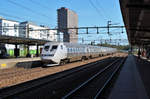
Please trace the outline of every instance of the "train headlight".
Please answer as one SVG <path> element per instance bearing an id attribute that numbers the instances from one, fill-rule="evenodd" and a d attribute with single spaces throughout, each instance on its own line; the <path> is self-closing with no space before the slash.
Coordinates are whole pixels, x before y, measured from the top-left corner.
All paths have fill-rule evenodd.
<path id="1" fill-rule="evenodd" d="M 42 56 L 54 56 L 54 54 L 42 54 Z"/>
<path id="2" fill-rule="evenodd" d="M 54 56 L 54 54 L 49 54 L 49 56 Z"/>

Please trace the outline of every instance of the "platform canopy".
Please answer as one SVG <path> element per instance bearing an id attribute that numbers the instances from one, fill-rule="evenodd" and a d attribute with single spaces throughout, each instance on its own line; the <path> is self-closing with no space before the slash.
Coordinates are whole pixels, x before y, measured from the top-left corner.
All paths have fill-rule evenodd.
<path id="1" fill-rule="evenodd" d="M 34 39 L 30 38 L 26 38 L 20 37 L 10 36 L 0 35 L 0 43 L 11 44 L 18 44 L 16 45 L 20 44 L 31 45 L 43 45 L 47 42 L 51 42 L 48 40 Z"/>
<path id="2" fill-rule="evenodd" d="M 122 14 L 126 29 L 129 41 L 131 45 L 139 45 L 137 46 L 146 45 L 150 45 L 150 0 L 120 0 L 120 5 Z"/>

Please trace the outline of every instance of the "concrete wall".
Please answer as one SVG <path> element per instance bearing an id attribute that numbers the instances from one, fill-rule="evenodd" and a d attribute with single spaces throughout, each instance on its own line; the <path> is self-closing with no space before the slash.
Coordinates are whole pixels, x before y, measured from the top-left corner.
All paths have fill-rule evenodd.
<path id="1" fill-rule="evenodd" d="M 74 28 L 78 27 L 78 17 L 76 13 L 70 10 L 68 10 L 68 17 L 67 15 L 68 19 L 67 17 L 68 21 L 68 27 Z M 78 41 L 78 34 L 77 36 L 78 31 L 75 29 L 69 29 L 68 32 L 70 35 L 69 34 L 70 42 L 73 43 L 77 43 Z"/>

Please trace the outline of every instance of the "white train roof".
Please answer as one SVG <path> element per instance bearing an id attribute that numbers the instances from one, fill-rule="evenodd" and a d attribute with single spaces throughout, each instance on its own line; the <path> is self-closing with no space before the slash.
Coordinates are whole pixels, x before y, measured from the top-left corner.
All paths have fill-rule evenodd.
<path id="1" fill-rule="evenodd" d="M 75 43 L 61 42 L 47 42 L 46 45 L 52 44 L 55 45 L 56 44 L 57 45 L 62 44 L 68 47 L 85 47 L 94 48 L 92 47 L 96 48 L 109 49 L 115 49 L 117 48 L 106 47 L 100 46 L 96 46 L 84 44 Z"/>

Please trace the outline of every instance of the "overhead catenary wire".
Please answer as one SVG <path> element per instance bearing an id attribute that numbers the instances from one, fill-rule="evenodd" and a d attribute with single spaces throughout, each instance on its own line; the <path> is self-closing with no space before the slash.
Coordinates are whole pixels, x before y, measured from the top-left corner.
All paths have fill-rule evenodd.
<path id="1" fill-rule="evenodd" d="M 98 27 L 73 27 L 65 28 L 61 28 L 62 30 L 75 29 L 88 29 L 86 28 L 91 29 L 95 29 L 93 28 L 98 29 L 96 28 L 103 29 L 101 28 L 106 29 L 109 27 L 105 26 L 100 26 Z M 31 31 L 35 31 L 46 30 L 60 30 L 58 28 L 54 28 L 52 29 L 34 29 Z M 125 28 L 125 26 L 111 26 L 108 28 Z"/>
<path id="2" fill-rule="evenodd" d="M 78 34 L 80 35 L 81 34 L 89 35 L 89 34 L 97 34 L 98 35 L 96 32 L 89 32 L 88 34 L 86 32 L 79 32 Z M 54 35 L 62 35 L 60 33 L 62 33 L 61 31 L 60 33 L 53 33 Z M 107 34 L 107 32 L 100 32 L 99 34 Z M 9 30 L 15 30 L 13 28 L 9 29 L 7 28 L 7 31 L 9 31 Z M 24 28 L 19 30 L 25 30 L 25 29 L 28 29 L 28 28 Z M 116 34 L 120 32 L 112 32 Z M 34 31 L 29 31 L 29 32 L 34 32 Z M 4 28 L 3 29 L 0 29 L 0 30 L 4 30 Z M 74 33 L 70 33 L 70 34 L 74 34 Z M 39 31 L 42 32 L 42 31 Z M 30 28 L 29 28 L 30 29 Z M 48 31 L 48 30 L 47 30 Z"/>
<path id="3" fill-rule="evenodd" d="M 0 15 L 8 17 L 17 19 L 18 20 L 24 20 L 24 21 L 28 19 L 14 15 L 12 15 L 2 12 L 0 12 Z M 49 25 L 46 23 L 42 22 L 38 20 L 39 25 L 40 24 L 44 24 Z M 30 20 L 28 21 L 36 23 L 36 20 Z M 10 25 L 9 27 L 11 27 Z M 3 18 L 2 17 L 2 19 L 3 19 Z M 5 18 L 4 17 L 4 19 L 5 19 Z M 17 20 L 17 22 L 18 22 L 18 21 Z M 12 27 L 13 27 L 13 26 L 12 25 Z"/>
<path id="4" fill-rule="evenodd" d="M 21 19 L 25 20 L 25 18 L 20 17 L 12 15 L 6 13 L 0 12 L 0 15 L 2 15 L 12 18 L 18 19 L 21 20 L 19 19 L 23 20 Z"/>
<path id="5" fill-rule="evenodd" d="M 36 1 L 34 0 L 29 0 L 30 2 L 42 8 L 43 10 L 43 8 L 48 11 L 49 11 L 50 8 L 46 6 L 41 4 L 42 3 L 37 2 L 37 0 Z M 52 20 L 54 20 L 53 18 Z"/>
<path id="6" fill-rule="evenodd" d="M 101 31 L 97 32 L 98 29 L 107 29 L 107 26 L 100 26 L 102 27 L 98 26 L 100 27 L 82 27 L 70 28 L 66 28 L 67 30 L 71 29 L 84 30 L 83 33 L 81 33 L 81 31 L 78 32 L 78 34 L 91 34 L 94 33 L 94 32 L 90 33 L 92 32 L 90 31 L 87 31 L 87 28 L 89 30 L 91 30 L 89 29 L 94 30 L 95 28 L 95 33 L 99 34 L 106 33 L 108 32 L 106 31 L 107 32 L 103 32 Z M 28 27 L 24 27 L 25 30 L 26 28 L 30 30 L 28 31 L 43 31 L 56 30 L 60 30 L 57 28 L 51 29 L 47 27 L 41 27 L 44 29 L 31 29 Z M 119 29 L 120 28 L 124 28 L 124 26 L 110 26 L 110 28 L 115 28 Z M 8 29 L 12 29 L 14 26 L 4 26 L 3 27 Z M 16 27 L 23 27 L 21 26 L 15 26 Z M 117 32 L 115 33 L 120 33 L 121 32 Z M 112 31 L 113 31 L 112 29 L 111 33 Z M 62 29 L 63 29 L 63 28 L 62 27 Z M 64 30 L 65 30 L 65 29 L 64 28 Z M 86 30 L 86 31 L 85 32 L 85 30 Z M 116 32 L 113 32 L 114 33 Z"/>
<path id="7" fill-rule="evenodd" d="M 42 8 L 44 8 L 44 9 L 49 11 L 50 8 L 48 6 L 44 5 L 40 4 L 42 3 L 37 2 L 37 0 L 28 0 L 31 2 L 36 5 L 37 5 Z M 67 16 L 63 13 L 59 13 L 62 15 Z"/>
<path id="8" fill-rule="evenodd" d="M 47 6 L 45 5 L 40 4 L 42 3 L 37 2 L 37 0 L 29 0 L 30 2 L 34 4 L 40 6 L 38 7 L 45 8 L 43 9 L 50 11 L 47 9 L 51 9 Z M 63 13 L 59 13 L 62 15 L 67 16 Z"/>
<path id="9" fill-rule="evenodd" d="M 42 25 L 46 26 L 57 27 L 52 24 L 49 24 L 45 22 L 42 21 L 44 20 L 39 20 L 39 18 L 37 22 L 37 20 L 33 20 L 33 17 L 31 17 L 28 15 L 22 15 L 24 16 L 17 15 L 16 12 L 11 12 L 12 14 L 8 13 L 10 14 L 7 13 L 11 10 L 9 9 L 8 9 L 0 8 L 7 11 L 3 12 L 5 11 L 1 12 L 0 11 L 0 16 L 2 16 L 3 20 L 4 19 L 6 18 L 3 18 L 4 17 L 8 18 L 6 17 L 11 18 L 7 20 L 10 20 L 15 21 L 15 20 L 19 22 L 20 21 L 29 21 L 37 24 L 38 22 L 38 25 Z M 7 2 L 16 6 L 18 6 L 22 8 L 23 7 L 18 5 L 20 4 L 14 1 L 16 0 L 6 0 Z M 30 12 L 32 11 L 32 13 L 36 14 L 36 15 L 38 14 L 34 13 L 34 12 L 38 12 L 36 11 L 33 12 L 33 10 L 31 10 L 31 9 L 30 7 L 29 9 L 27 7 L 24 9 L 27 10 L 29 11 L 29 10 L 30 9 Z M 41 14 L 39 13 L 38 16 L 35 17 L 40 17 Z M 12 15 L 14 14 L 15 14 L 16 15 Z M 49 20 L 48 16 L 47 17 Z"/>
<path id="10" fill-rule="evenodd" d="M 87 35 L 91 34 L 91 35 L 96 34 L 98 35 L 101 34 L 107 34 L 107 30 L 106 32 L 100 32 L 97 34 L 97 32 L 98 31 L 93 32 L 89 32 L 88 30 L 88 34 L 87 34 L 85 30 L 85 32 L 80 32 L 82 31 L 78 32 L 79 35 L 83 35 L 81 34 L 86 35 Z M 93 29 L 91 30 L 95 29 L 100 28 L 108 29 L 106 27 L 108 26 L 103 26 L 101 27 L 78 27 L 79 29 L 84 30 L 88 28 Z M 47 30 L 45 31 L 54 30 L 52 29 L 39 29 L 41 30 L 35 30 L 38 32 L 39 31 L 42 32 L 40 31 L 44 31 Z M 125 26 L 123 26 L 111 26 L 111 28 L 121 28 Z M 53 35 L 62 35 L 60 34 L 62 32 L 60 32 L 58 33 L 53 33 Z M 113 31 L 114 30 L 110 31 L 111 32 L 112 32 L 114 33 L 112 34 L 121 33 L 119 32 L 113 32 Z M 30 32 L 33 32 L 35 31 L 33 30 L 30 31 L 30 27 L 29 30 Z M 75 28 L 74 28 L 72 29 L 77 29 Z M 71 33 L 69 34 L 74 34 L 72 33 Z M 9 26 L 8 28 L 10 28 Z M 7 27 L 7 26 L 6 25 L 6 27 Z M 56 30 L 57 30 L 57 29 L 56 28 Z M 111 39 L 111 38 L 110 37 L 110 39 Z M 35 33 L 36 33 L 36 32 L 35 32 Z"/>
<path id="11" fill-rule="evenodd" d="M 50 8 L 45 5 L 43 5 L 40 3 L 36 1 L 38 0 L 28 0 L 31 2 L 41 7 L 41 8 L 45 8 L 46 10 Z"/>
<path id="12" fill-rule="evenodd" d="M 98 4 L 100 9 L 101 9 L 101 11 L 106 18 L 109 19 L 111 19 L 107 17 L 110 16 L 108 14 L 105 9 L 104 9 L 99 1 L 100 0 L 96 0 L 97 3 L 95 4 Z"/>
<path id="13" fill-rule="evenodd" d="M 96 11 L 100 16 L 103 16 L 104 20 L 108 20 L 107 19 L 101 12 L 95 5 L 92 1 L 93 0 L 89 0 L 89 1 L 91 5 Z"/>
<path id="14" fill-rule="evenodd" d="M 31 12 L 39 16 L 39 15 L 49 19 L 49 16 L 46 15 L 33 10 L 32 9 L 25 6 L 16 2 L 13 0 L 7 0 L 8 2 L 19 7 Z"/>

